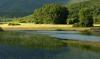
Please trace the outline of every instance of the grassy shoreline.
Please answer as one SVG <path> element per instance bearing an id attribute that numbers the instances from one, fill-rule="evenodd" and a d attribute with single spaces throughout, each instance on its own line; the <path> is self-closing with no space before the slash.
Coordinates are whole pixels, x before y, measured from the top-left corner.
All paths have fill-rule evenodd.
<path id="1" fill-rule="evenodd" d="M 55 49 L 63 47 L 61 48 L 65 47 L 69 47 L 67 46 L 72 47 L 76 47 L 88 50 L 97 51 L 99 51 L 100 53 L 100 42 L 96 42 L 84 41 L 70 40 L 61 40 L 47 36 L 43 35 L 35 35 L 37 34 L 31 35 L 27 34 L 23 32 L 8 31 L 1 31 L 0 34 L 0 44 L 3 45 L 1 44 L 8 45 L 16 46 L 23 47 L 35 48 L 39 48 L 52 49 L 50 50 Z"/>
<path id="2" fill-rule="evenodd" d="M 96 52 L 100 52 L 100 42 L 87 41 L 83 41 L 73 40 L 63 40 L 64 43 L 68 46 L 75 47 L 87 50 L 95 51 Z"/>
<path id="3" fill-rule="evenodd" d="M 57 30 L 61 31 L 59 30 L 64 31 L 65 29 L 65 31 L 69 30 L 70 31 L 77 31 L 90 30 L 91 27 L 73 27 L 73 25 L 63 24 L 40 24 L 26 23 L 10 23 L 15 25 L 9 25 L 9 23 L 5 23 L 7 24 L 0 24 L 0 26 L 3 30 L 7 31 L 8 30 Z M 94 27 L 97 27 L 95 26 L 100 27 L 100 24 L 94 24 Z M 18 24 L 18 25 L 17 26 L 17 24 Z"/>
<path id="4" fill-rule="evenodd" d="M 88 30 L 91 29 L 87 27 L 81 28 L 83 27 L 72 27 L 72 25 L 62 24 L 64 25 L 59 24 L 55 25 L 56 24 L 30 24 L 32 23 L 27 24 L 29 23 L 25 24 L 27 23 L 23 24 L 23 23 L 20 25 L 12 25 L 4 24 L 0 25 L 1 28 L 6 31 L 7 30 L 69 30 L 74 31 L 72 30 L 76 31 L 74 30 L 78 31 L 83 30 Z"/>

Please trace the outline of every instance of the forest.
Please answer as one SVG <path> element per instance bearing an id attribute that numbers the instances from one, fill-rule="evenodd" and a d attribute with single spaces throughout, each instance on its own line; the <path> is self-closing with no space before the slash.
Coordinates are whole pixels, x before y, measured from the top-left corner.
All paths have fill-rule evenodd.
<path id="1" fill-rule="evenodd" d="M 12 21 L 23 23 L 28 23 L 43 24 L 74 24 L 76 26 L 90 27 L 93 26 L 93 22 L 95 24 L 100 24 L 100 1 L 98 0 L 91 0 L 87 1 L 75 3 L 63 5 L 54 3 L 46 4 L 43 6 L 39 8 L 35 9 L 33 13 L 27 16 L 21 17 L 13 17 Z M 0 21 L 8 21 L 6 17 L 2 17 L 1 16 Z M 10 19 L 9 21 L 11 21 Z"/>

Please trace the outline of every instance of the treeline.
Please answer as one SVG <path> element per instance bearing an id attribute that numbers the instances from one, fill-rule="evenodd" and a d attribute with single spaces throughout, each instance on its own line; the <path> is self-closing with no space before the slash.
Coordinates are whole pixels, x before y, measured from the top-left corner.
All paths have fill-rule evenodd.
<path id="1" fill-rule="evenodd" d="M 73 4 L 65 6 L 64 6 L 57 4 L 47 4 L 42 7 L 35 10 L 33 14 L 25 17 L 19 18 L 15 18 L 16 21 L 23 23 L 27 23 L 28 21 L 28 23 L 32 22 L 30 23 L 41 24 L 74 24 L 74 26 L 78 26 L 87 27 L 93 26 L 93 23 L 99 23 L 100 25 L 100 1 L 98 0 L 89 0 L 91 1 L 87 1 Z"/>
<path id="2" fill-rule="evenodd" d="M 47 4 L 42 7 L 35 10 L 33 14 L 22 18 L 19 18 L 19 20 L 21 23 L 30 22 L 37 24 L 66 24 L 66 20 L 68 17 L 69 12 L 67 8 L 64 6 L 57 4 Z"/>
<path id="3" fill-rule="evenodd" d="M 8 22 L 13 20 L 15 18 L 5 17 L 0 17 L 0 22 Z"/>
<path id="4" fill-rule="evenodd" d="M 79 13 L 81 9 L 88 9 L 90 11 L 88 12 L 87 13 L 87 14 L 92 16 L 94 23 L 100 23 L 100 0 L 91 0 L 87 1 L 79 3 L 72 4 L 67 6 L 69 10 L 69 15 L 68 20 L 70 24 L 72 24 L 78 21 L 80 15 L 79 14 Z M 91 13 L 90 14 L 90 12 L 91 12 Z"/>

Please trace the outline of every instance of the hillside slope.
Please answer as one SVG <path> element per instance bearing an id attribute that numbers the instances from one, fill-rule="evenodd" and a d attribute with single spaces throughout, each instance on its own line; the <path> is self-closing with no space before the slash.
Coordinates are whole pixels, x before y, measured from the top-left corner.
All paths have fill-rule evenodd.
<path id="1" fill-rule="evenodd" d="M 0 16 L 22 16 L 27 15 L 33 12 L 34 10 L 35 9 L 40 7 L 45 4 L 50 3 L 55 3 L 66 4 L 68 0 L 0 0 Z"/>
<path id="2" fill-rule="evenodd" d="M 65 4 L 69 3 L 67 4 L 78 2 L 85 1 L 87 0 L 0 0 L 0 16 L 25 16 L 31 14 L 34 10 L 35 9 L 36 9 L 44 5 L 44 4 L 51 3 Z"/>
<path id="3" fill-rule="evenodd" d="M 70 12 L 69 17 L 69 19 L 72 19 L 72 22 L 75 18 L 77 20 L 78 19 L 78 15 L 81 8 L 86 8 L 90 9 L 90 10 L 92 13 L 93 18 L 95 23 L 100 23 L 100 0 L 91 0 L 83 2 L 82 2 L 69 5 L 70 6 L 66 6 L 68 7 Z"/>

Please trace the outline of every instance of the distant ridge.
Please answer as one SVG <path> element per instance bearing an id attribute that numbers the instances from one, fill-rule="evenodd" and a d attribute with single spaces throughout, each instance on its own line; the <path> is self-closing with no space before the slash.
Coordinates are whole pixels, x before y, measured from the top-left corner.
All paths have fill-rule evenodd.
<path id="1" fill-rule="evenodd" d="M 0 0 L 0 16 L 25 16 L 31 14 L 34 10 L 35 9 L 40 7 L 45 4 L 50 3 L 56 3 L 63 4 L 67 4 L 68 0 Z"/>

